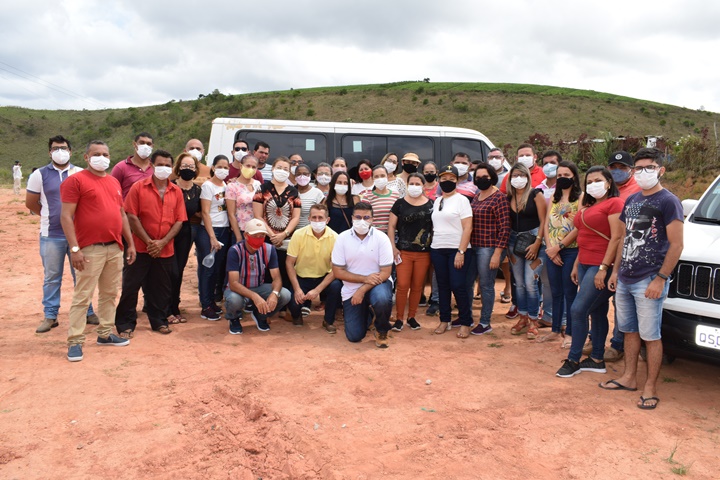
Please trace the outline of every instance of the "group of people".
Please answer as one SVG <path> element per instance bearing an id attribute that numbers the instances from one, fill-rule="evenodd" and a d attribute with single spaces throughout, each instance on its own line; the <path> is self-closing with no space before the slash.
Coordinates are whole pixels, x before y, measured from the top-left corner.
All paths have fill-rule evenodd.
<path id="1" fill-rule="evenodd" d="M 70 258 L 75 288 L 69 315 L 68 360 L 82 361 L 85 324 L 97 323 L 98 345 L 124 346 L 134 337 L 140 288 L 151 329 L 162 334 L 172 333 L 172 325 L 188 322 L 180 309 L 182 278 L 194 243 L 198 262 L 198 295 L 202 318 L 216 322 L 224 314 L 231 334 L 243 334 L 242 317 L 246 311 L 260 332 L 271 329 L 267 318 L 281 311 L 298 327 L 313 308 L 324 309 L 322 328 L 336 334 L 335 318 L 341 310 L 347 339 L 356 343 L 372 331 L 378 348 L 388 348 L 388 332 L 422 328 L 417 319 L 427 284 L 432 285 L 426 315 L 440 314 L 434 334 L 442 335 L 456 327 L 459 338 L 490 333 L 497 273 L 506 264 L 503 301 L 513 302 L 507 318 L 519 318 L 510 333 L 543 342 L 561 339 L 570 352 L 556 375 L 567 378 L 584 371 L 605 372 L 605 361 L 619 359 L 627 352 L 624 376 L 599 385 L 608 389 L 636 389 L 637 356 L 642 339 L 647 346 L 648 376 L 639 407 L 654 408 L 659 400 L 654 393 L 661 358 L 660 327 L 662 303 L 668 291 L 668 279 L 682 250 L 682 209 L 678 200 L 658 183 L 664 172 L 662 151 L 643 148 L 632 157 L 626 152 L 615 152 L 606 166 L 592 166 L 582 179 L 576 165 L 552 150 L 538 156 L 532 144 L 519 145 L 516 163 L 508 169 L 502 150 L 492 148 L 485 159 L 475 161 L 460 151 L 442 168 L 411 153 L 387 153 L 376 166 L 364 159 L 351 171 L 342 157 L 311 170 L 298 153 L 269 162 L 270 145 L 236 140 L 229 155 L 217 155 L 205 166 L 203 143 L 193 138 L 177 158 L 155 147 L 151 134 L 139 133 L 133 141 L 134 152 L 108 172 L 111 157 L 106 143 L 94 140 L 85 149 L 86 170 L 71 164 L 71 141 L 59 135 L 48 140 L 50 164 L 35 171 L 28 180 L 26 205 L 41 218 L 40 251 L 45 271 L 43 291 L 44 318 L 36 332 L 43 333 L 57 326 L 64 257 Z M 607 351 L 609 300 L 615 296 L 615 331 Z M 477 323 L 473 317 L 473 297 L 482 301 Z M 95 310 L 90 302 L 96 287 L 99 295 Z M 551 327 L 548 335 L 538 335 L 542 326 Z M 123 288 L 116 308 L 115 299 L 120 282 Z M 453 319 L 453 296 L 458 315 Z"/>

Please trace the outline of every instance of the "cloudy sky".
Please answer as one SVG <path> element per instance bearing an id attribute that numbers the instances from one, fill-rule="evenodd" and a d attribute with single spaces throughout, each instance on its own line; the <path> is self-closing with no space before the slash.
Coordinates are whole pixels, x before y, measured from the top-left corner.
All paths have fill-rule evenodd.
<path id="1" fill-rule="evenodd" d="M 456 0 L 370 0 L 354 1 L 322 0 L 210 0 L 196 1 L 174 0 L 3 0 L 0 7 L 0 104 L 42 109 L 89 109 L 159 104 L 174 99 L 194 99 L 217 88 L 224 93 L 243 93 L 323 86 L 378 83 L 429 78 L 434 82 L 501 82 L 537 84 L 596 90 L 688 107 L 720 111 L 720 64 L 715 58 L 720 46 L 720 2 L 694 0 L 672 1 Z"/>

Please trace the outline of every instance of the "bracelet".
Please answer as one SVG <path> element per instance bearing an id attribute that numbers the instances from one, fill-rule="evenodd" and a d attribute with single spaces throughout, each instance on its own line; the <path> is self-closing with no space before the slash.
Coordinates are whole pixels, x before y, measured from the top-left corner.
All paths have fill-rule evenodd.
<path id="1" fill-rule="evenodd" d="M 658 271 L 657 276 L 665 281 L 667 281 L 669 278 L 670 277 L 666 275 L 659 272 Z"/>

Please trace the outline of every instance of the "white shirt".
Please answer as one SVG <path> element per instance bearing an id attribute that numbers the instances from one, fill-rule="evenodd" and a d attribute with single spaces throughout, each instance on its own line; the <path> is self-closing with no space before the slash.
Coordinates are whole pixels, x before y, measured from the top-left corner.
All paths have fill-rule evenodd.
<path id="1" fill-rule="evenodd" d="M 313 187 L 305 193 L 298 193 L 301 200 L 301 212 L 298 224 L 296 230 L 309 225 L 309 217 L 310 209 L 313 205 L 321 203 L 325 197 L 322 191 L 317 188 Z"/>
<path id="2" fill-rule="evenodd" d="M 12 171 L 13 173 L 13 179 L 22 179 L 21 165 L 13 165 Z"/>
<path id="3" fill-rule="evenodd" d="M 272 179 L 272 166 L 270 163 L 266 163 L 264 167 L 260 170 L 263 177 L 264 181 L 271 181 Z"/>
<path id="4" fill-rule="evenodd" d="M 456 193 L 448 198 L 438 196 L 434 203 L 432 216 L 433 226 L 433 239 L 431 245 L 432 249 L 450 248 L 455 249 L 459 248 L 460 243 L 463 231 L 461 219 L 472 217 L 472 211 L 469 200 L 463 194 Z M 442 202 L 442 210 L 439 204 Z"/>
<path id="5" fill-rule="evenodd" d="M 210 209 L 210 215 L 212 227 L 229 227 L 229 222 L 225 200 L 225 195 L 226 185 L 218 186 L 209 180 L 204 182 L 201 188 L 200 198 L 211 202 Z M 204 225 L 204 221 L 200 223 Z"/>
<path id="6" fill-rule="evenodd" d="M 354 195 L 361 196 L 364 191 L 368 190 L 372 190 L 373 186 L 372 183 L 369 187 L 365 187 L 361 182 L 356 182 L 352 187 L 351 191 L 351 195 Z"/>
<path id="7" fill-rule="evenodd" d="M 379 273 L 381 268 L 392 265 L 393 261 L 392 245 L 387 235 L 372 226 L 365 238 L 360 239 L 352 228 L 339 234 L 332 252 L 332 265 L 345 268 L 350 273 L 366 276 L 375 273 Z M 343 281 L 343 287 L 341 292 L 343 301 L 350 299 L 363 284 Z"/>

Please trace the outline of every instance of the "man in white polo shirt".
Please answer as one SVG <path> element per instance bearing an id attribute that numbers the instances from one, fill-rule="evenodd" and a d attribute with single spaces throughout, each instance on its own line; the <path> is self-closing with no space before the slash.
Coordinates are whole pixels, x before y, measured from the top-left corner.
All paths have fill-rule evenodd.
<path id="1" fill-rule="evenodd" d="M 353 228 L 338 235 L 332 254 L 333 273 L 335 277 L 343 282 L 342 295 L 346 336 L 350 342 L 359 342 L 364 338 L 374 318 L 376 332 L 376 345 L 380 348 L 388 348 L 387 333 L 391 327 L 389 320 L 392 309 L 392 288 L 389 279 L 391 273 L 393 260 L 392 244 L 386 234 L 372 227 L 373 216 L 372 207 L 368 202 L 360 202 L 354 205 L 353 216 Z"/>

